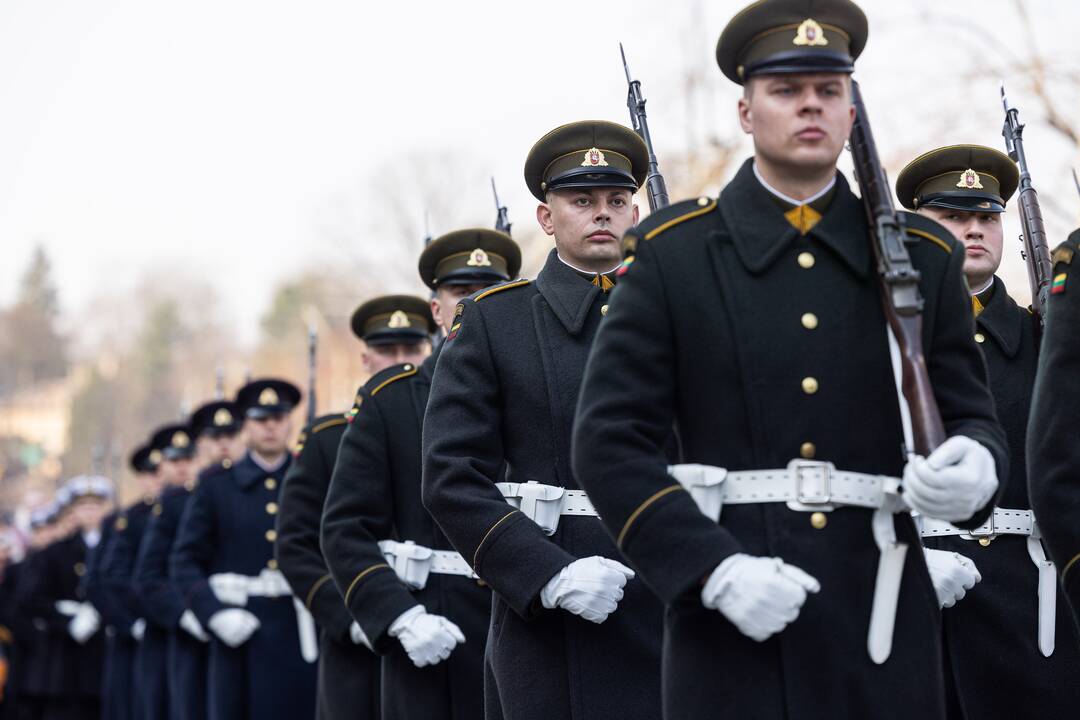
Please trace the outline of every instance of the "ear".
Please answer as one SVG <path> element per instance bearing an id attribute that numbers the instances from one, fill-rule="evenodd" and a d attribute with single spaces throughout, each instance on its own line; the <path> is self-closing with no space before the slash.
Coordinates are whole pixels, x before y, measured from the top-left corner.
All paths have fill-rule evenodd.
<path id="1" fill-rule="evenodd" d="M 554 225 L 552 219 L 553 214 L 550 205 L 546 203 L 540 203 L 536 210 L 536 218 L 542 229 L 548 236 L 554 236 Z"/>
<path id="2" fill-rule="evenodd" d="M 745 134 L 753 134 L 753 117 L 748 98 L 745 96 L 739 99 L 737 106 L 737 113 L 740 126 Z"/>
<path id="3" fill-rule="evenodd" d="M 636 225 L 639 223 L 640 213 L 640 209 L 638 205 L 634 202 L 632 210 L 632 216 L 633 224 Z"/>
<path id="4" fill-rule="evenodd" d="M 363 350 L 361 352 L 361 362 L 365 372 L 370 375 L 372 372 L 372 361 L 371 352 L 365 345 Z"/>
<path id="5" fill-rule="evenodd" d="M 437 295 L 431 298 L 430 303 L 430 309 L 434 322 L 441 330 L 443 325 L 441 315 L 441 307 Z"/>

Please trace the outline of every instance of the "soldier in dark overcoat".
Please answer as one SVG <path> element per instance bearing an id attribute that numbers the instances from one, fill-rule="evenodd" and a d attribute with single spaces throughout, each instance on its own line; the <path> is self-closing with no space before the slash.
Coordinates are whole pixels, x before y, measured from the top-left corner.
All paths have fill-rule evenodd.
<path id="1" fill-rule="evenodd" d="M 388 653 L 383 663 L 383 718 L 470 718 L 483 716 L 483 660 L 491 606 L 491 592 L 475 579 L 467 562 L 456 553 L 420 501 L 423 419 L 438 352 L 417 365 L 415 361 L 379 369 L 357 393 L 354 410 L 343 438 L 323 519 L 323 542 L 333 572 L 348 591 L 349 608 L 376 649 Z M 510 237 L 493 229 L 475 228 L 450 232 L 428 243 L 419 261 L 421 277 L 434 292 L 430 313 L 418 297 L 414 313 L 438 320 L 443 333 L 451 331 L 458 302 L 468 295 L 515 276 L 520 267 L 520 250 Z M 424 662 L 397 629 L 406 623 L 402 618 L 421 618 L 421 613 L 446 619 L 461 631 L 463 645 L 452 635 L 453 647 Z M 392 328 L 369 327 L 363 339 L 368 344 L 400 342 L 407 338 Z M 426 342 L 426 324 L 414 331 L 412 342 Z"/>
<path id="2" fill-rule="evenodd" d="M 1077 475 L 1080 455 L 1070 434 L 1080 399 L 1080 386 L 1076 383 L 1080 373 L 1080 301 L 1080 230 L 1076 230 L 1051 254 L 1052 276 L 1027 438 L 1027 462 L 1030 497 L 1047 550 L 1056 565 L 1062 587 L 1076 623 L 1080 628 L 1080 522 L 1080 482 Z"/>
<path id="3" fill-rule="evenodd" d="M 755 152 L 719 196 L 681 202 L 653 215 L 625 236 L 623 272 L 586 370 L 574 431 L 574 469 L 617 544 L 666 603 L 663 672 L 665 717 L 675 720 L 716 715 L 794 720 L 837 717 L 944 718 L 939 606 L 909 507 L 971 528 L 986 519 L 1008 461 L 973 331 L 960 251 L 945 229 L 924 218 L 909 215 L 911 261 L 920 273 L 924 359 L 948 440 L 926 458 L 906 456 L 900 389 L 863 207 L 835 166 L 855 121 L 849 73 L 867 38 L 866 16 L 849 0 L 763 0 L 737 13 L 720 36 L 716 57 L 725 75 L 745 87 L 738 109 L 742 129 L 753 136 Z M 674 423 L 682 443 L 682 462 L 671 468 L 661 449 Z"/>
<path id="4" fill-rule="evenodd" d="M 204 472 L 183 515 L 171 559 L 171 576 L 184 601 L 211 637 L 207 689 L 210 720 L 233 720 L 313 717 L 315 710 L 317 635 L 312 618 L 300 601 L 294 599 L 273 555 L 280 484 L 289 466 L 288 442 L 291 429 L 289 414 L 299 401 L 300 391 L 284 380 L 266 379 L 252 381 L 238 391 L 236 402 L 248 451 L 239 462 L 218 465 Z"/>
<path id="5" fill-rule="evenodd" d="M 1080 641 L 1056 582 L 1056 572 L 1043 549 L 1027 494 L 1025 442 L 1038 354 L 1035 316 L 1011 299 L 1002 279 L 996 275 L 1004 251 L 1001 218 L 1020 178 L 1017 166 L 1005 153 L 978 145 L 954 145 L 925 152 L 906 166 L 897 177 L 897 195 L 903 205 L 941 223 L 960 243 L 965 255 L 964 268 L 975 319 L 974 338 L 985 357 L 997 414 L 1006 436 L 1010 457 L 1010 471 L 992 521 L 970 532 L 946 523 L 926 519 L 921 528 L 927 547 L 967 556 L 977 567 L 981 582 L 960 602 L 943 612 L 946 669 L 945 680 L 950 717 L 963 719 L 1006 715 L 1065 716 L 1080 704 L 1080 684 L 1071 681 L 1080 665 Z"/>
<path id="6" fill-rule="evenodd" d="M 540 203 L 536 214 L 542 229 L 556 241 L 536 281 L 519 280 L 489 288 L 460 303 L 432 379 L 424 430 L 423 502 L 457 551 L 495 594 L 486 655 L 486 714 L 511 720 L 538 718 L 655 718 L 660 716 L 659 665 L 662 607 L 626 564 L 594 513 L 589 513 L 579 479 L 570 469 L 570 434 L 580 381 L 593 339 L 604 318 L 619 261 L 618 238 L 638 220 L 633 195 L 645 177 L 648 154 L 643 142 L 629 128 L 605 121 L 583 121 L 558 127 L 536 142 L 524 163 L 527 186 Z"/>

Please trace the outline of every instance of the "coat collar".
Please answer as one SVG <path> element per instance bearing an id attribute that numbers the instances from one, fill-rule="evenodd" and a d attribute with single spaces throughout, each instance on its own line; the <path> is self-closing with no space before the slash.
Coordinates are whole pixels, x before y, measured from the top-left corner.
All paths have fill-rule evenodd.
<path id="1" fill-rule="evenodd" d="M 752 159 L 748 159 L 722 193 L 719 200 L 724 217 L 738 254 L 744 265 L 753 273 L 760 273 L 775 261 L 798 235 L 798 231 L 787 221 L 775 200 L 754 176 Z M 865 215 L 859 200 L 851 191 L 844 177 L 838 173 L 832 202 L 820 221 L 807 235 L 820 241 L 838 255 L 857 276 L 866 277 L 870 271 L 871 257 L 865 230 Z"/>
<path id="2" fill-rule="evenodd" d="M 1002 280 L 995 276 L 995 285 L 993 294 L 976 320 L 978 327 L 993 338 L 1007 357 L 1013 358 L 1019 350 L 1023 332 L 1022 323 L 1031 321 L 1031 315 L 1020 308 L 1009 295 Z"/>
<path id="3" fill-rule="evenodd" d="M 261 480 L 272 475 L 280 483 L 288 469 L 292 454 L 286 453 L 284 463 L 276 470 L 271 473 L 264 470 L 253 460 L 249 451 L 242 460 L 232 466 L 234 476 L 241 489 L 247 490 Z"/>
<path id="4" fill-rule="evenodd" d="M 571 335 L 576 335 L 581 331 L 590 309 L 600 289 L 564 263 L 557 257 L 557 251 L 553 249 L 535 282 L 537 289 L 547 302 L 556 316 Z"/>

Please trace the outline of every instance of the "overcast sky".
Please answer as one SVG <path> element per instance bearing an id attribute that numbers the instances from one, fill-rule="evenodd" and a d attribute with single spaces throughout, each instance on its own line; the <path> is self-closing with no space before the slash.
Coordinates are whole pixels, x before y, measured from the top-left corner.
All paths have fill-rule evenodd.
<path id="1" fill-rule="evenodd" d="M 711 54 L 718 32 L 743 2 L 462 2 L 360 3 L 353 0 L 185 0 L 3 0 L 0 11 L 0 304 L 11 301 L 14 282 L 36 241 L 50 250 L 69 323 L 93 298 L 133 287 L 144 273 L 179 267 L 206 279 L 220 292 L 229 320 L 249 339 L 274 285 L 310 262 L 335 258 L 319 230 L 330 203 L 353 192 L 359 213 L 380 213 L 380 205 L 356 189 L 377 169 L 408 155 L 450 152 L 495 175 L 515 222 L 531 224 L 534 205 L 520 176 L 525 153 L 538 137 L 559 123 L 589 117 L 627 122 L 617 42 L 626 42 L 633 70 L 643 80 L 659 153 L 682 149 L 680 68 L 700 64 L 707 67 L 723 135 L 736 136 L 732 106 L 739 91 L 716 70 Z M 1001 57 L 1000 41 L 1012 41 L 1015 19 L 1006 0 L 949 3 L 930 33 L 921 25 L 937 3 L 905 5 L 875 0 L 865 3 L 871 23 L 871 40 L 859 70 L 884 155 L 967 140 L 1000 146 L 996 77 L 971 77 L 959 85 L 949 76 Z M 1028 130 L 1040 190 L 1054 195 L 1068 219 L 1080 205 L 1067 174 L 1076 151 L 1047 129 Z M 1075 4 L 1037 0 L 1028 3 L 1051 60 L 1076 62 L 1075 36 L 1080 14 Z M 470 219 L 487 224 L 493 214 L 486 185 L 464 187 L 448 172 L 444 190 Z M 964 18 L 975 18 L 990 34 L 973 45 Z M 357 237 L 356 243 L 415 243 L 417 238 Z M 1075 95 L 1063 106 L 1070 120 L 1080 124 Z M 1016 100 L 1031 102 L 1017 86 Z"/>

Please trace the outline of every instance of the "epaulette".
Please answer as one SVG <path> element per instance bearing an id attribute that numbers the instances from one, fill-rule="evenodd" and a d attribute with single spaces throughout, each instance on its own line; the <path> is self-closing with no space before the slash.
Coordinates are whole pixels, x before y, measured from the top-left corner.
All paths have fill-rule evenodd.
<path id="1" fill-rule="evenodd" d="M 373 397 L 378 393 L 388 386 L 396 382 L 414 375 L 418 373 L 418 367 L 413 364 L 409 363 L 407 364 L 397 365 L 384 369 L 370 378 L 365 385 L 368 394 Z M 358 394 L 357 401 L 360 399 Z"/>
<path id="2" fill-rule="evenodd" d="M 526 278 L 513 280 L 490 287 L 478 293 L 472 298 L 474 302 L 478 302 L 483 299 L 510 289 L 527 286 L 532 281 Z"/>
<path id="3" fill-rule="evenodd" d="M 946 240 L 934 234 L 924 230 L 908 227 L 907 226 L 906 231 L 909 235 L 913 235 L 923 239 L 927 240 L 947 253 L 951 254 L 952 248 Z"/>
<path id="4" fill-rule="evenodd" d="M 624 257 L 635 252 L 639 240 L 649 241 L 678 225 L 709 213 L 717 209 L 718 205 L 716 199 L 703 196 L 698 198 L 679 202 L 656 211 L 651 214 L 644 220 L 625 234 L 622 241 L 622 250 Z"/>
<path id="5" fill-rule="evenodd" d="M 303 433 L 308 436 L 313 435 L 321 431 L 333 426 L 345 423 L 345 413 L 339 412 L 322 415 L 313 419 Z"/>
<path id="6" fill-rule="evenodd" d="M 1071 265 L 1075 253 L 1077 248 L 1071 241 L 1067 240 L 1056 247 L 1053 251 L 1051 257 L 1051 264 L 1056 267 L 1059 264 Z"/>

